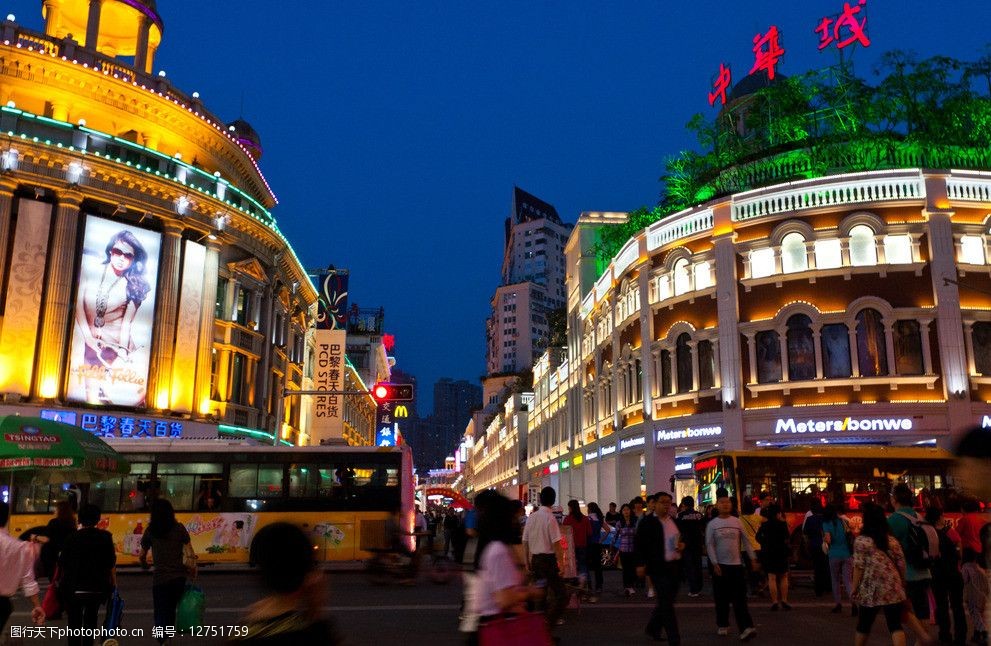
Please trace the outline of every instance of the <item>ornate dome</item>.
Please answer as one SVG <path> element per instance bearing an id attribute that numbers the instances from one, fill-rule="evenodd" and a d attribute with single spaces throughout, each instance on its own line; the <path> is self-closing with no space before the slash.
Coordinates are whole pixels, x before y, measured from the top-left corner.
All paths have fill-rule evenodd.
<path id="1" fill-rule="evenodd" d="M 261 158 L 263 150 L 259 136 L 250 124 L 242 119 L 237 119 L 229 124 L 228 128 L 233 132 L 238 142 L 246 148 L 256 162 Z"/>

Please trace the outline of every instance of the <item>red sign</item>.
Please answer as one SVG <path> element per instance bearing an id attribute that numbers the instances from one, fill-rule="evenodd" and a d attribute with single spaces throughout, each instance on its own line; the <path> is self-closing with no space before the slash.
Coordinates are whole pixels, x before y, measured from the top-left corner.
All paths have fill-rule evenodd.
<path id="1" fill-rule="evenodd" d="M 823 17 L 814 32 L 820 35 L 819 51 L 835 42 L 837 49 L 842 49 L 856 42 L 865 47 L 870 46 L 871 42 L 866 34 L 866 27 L 867 19 L 865 15 L 862 20 L 858 20 L 856 16 L 866 4 L 866 0 L 859 0 L 853 7 L 845 1 L 843 12 L 836 18 Z"/>
<path id="2" fill-rule="evenodd" d="M 695 470 L 703 470 L 716 467 L 717 465 L 717 458 L 711 458 L 706 460 L 699 462 L 695 464 Z"/>
<path id="3" fill-rule="evenodd" d="M 721 100 L 722 105 L 726 105 L 726 89 L 731 85 L 731 76 L 730 69 L 724 63 L 720 63 L 719 71 L 713 83 L 713 87 L 715 91 L 708 94 L 709 105 L 712 106 L 717 99 Z"/>
<path id="4" fill-rule="evenodd" d="M 764 70 L 767 72 L 768 80 L 773 80 L 775 75 L 775 68 L 780 58 L 784 55 L 785 51 L 779 44 L 779 32 L 777 27 L 772 25 L 765 34 L 756 34 L 753 41 L 754 42 L 753 51 L 755 55 L 755 63 L 749 73 L 751 74 L 760 70 Z"/>

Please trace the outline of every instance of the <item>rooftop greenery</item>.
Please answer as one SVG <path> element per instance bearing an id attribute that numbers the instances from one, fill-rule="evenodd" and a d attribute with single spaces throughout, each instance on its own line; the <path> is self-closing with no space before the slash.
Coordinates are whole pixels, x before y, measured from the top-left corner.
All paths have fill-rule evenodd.
<path id="1" fill-rule="evenodd" d="M 907 167 L 991 170 L 991 44 L 974 63 L 939 56 L 921 60 L 911 53 L 896 50 L 885 54 L 874 71 L 875 84 L 856 76 L 850 63 L 789 77 L 779 74 L 774 82 L 743 96 L 730 95 L 728 103 L 712 121 L 699 113 L 685 126 L 695 133 L 701 152 L 687 149 L 665 160 L 660 201 L 654 206 L 632 210 L 626 223 L 601 229 L 595 255 L 603 268 L 629 239 L 651 224 L 673 213 L 720 197 L 768 185 L 835 174 Z"/>

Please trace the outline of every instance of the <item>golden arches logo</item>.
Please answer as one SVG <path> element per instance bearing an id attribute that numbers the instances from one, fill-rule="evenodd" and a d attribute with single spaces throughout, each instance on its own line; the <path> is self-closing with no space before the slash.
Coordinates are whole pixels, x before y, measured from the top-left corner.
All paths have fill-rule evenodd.
<path id="1" fill-rule="evenodd" d="M 408 408 L 404 405 L 397 405 L 394 409 L 393 414 L 394 418 L 408 418 Z"/>

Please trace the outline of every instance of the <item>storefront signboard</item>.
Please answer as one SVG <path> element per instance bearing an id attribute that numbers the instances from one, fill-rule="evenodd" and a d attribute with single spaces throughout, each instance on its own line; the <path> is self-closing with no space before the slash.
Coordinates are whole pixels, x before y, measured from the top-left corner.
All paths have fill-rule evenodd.
<path id="1" fill-rule="evenodd" d="M 913 429 L 913 420 L 909 418 L 879 418 L 847 416 L 841 419 L 817 420 L 797 420 L 793 418 L 780 418 L 776 420 L 775 429 L 775 434 L 791 433 L 793 434 L 835 432 L 909 431 Z"/>
<path id="2" fill-rule="evenodd" d="M 718 437 L 722 435 L 722 428 L 719 426 L 708 426 L 704 427 L 689 427 L 684 429 L 668 430 L 658 430 L 656 438 L 657 443 L 673 442 Z"/>

